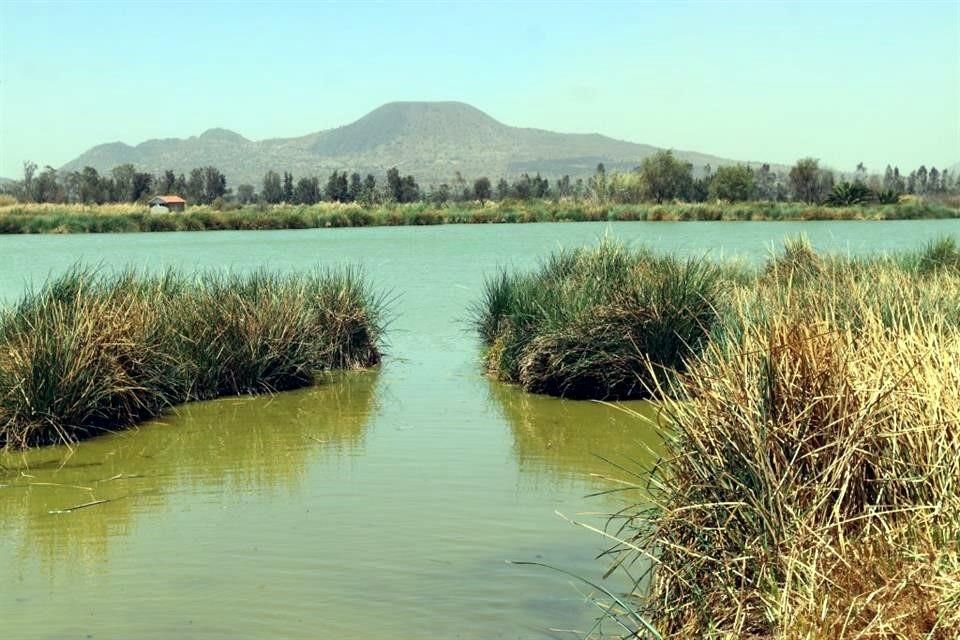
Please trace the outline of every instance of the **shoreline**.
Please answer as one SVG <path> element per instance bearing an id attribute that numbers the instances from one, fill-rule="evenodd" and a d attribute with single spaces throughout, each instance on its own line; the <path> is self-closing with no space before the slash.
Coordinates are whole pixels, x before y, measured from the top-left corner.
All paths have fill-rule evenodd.
<path id="1" fill-rule="evenodd" d="M 185 213 L 154 213 L 137 205 L 15 205 L 0 207 L 0 234 L 12 235 L 27 234 L 134 233 L 195 231 L 345 228 L 379 226 L 428 226 L 452 224 L 531 224 L 549 222 L 621 222 L 638 221 L 661 222 L 716 221 L 792 222 L 803 221 L 878 221 L 932 219 L 960 219 L 960 209 L 937 203 L 910 203 L 894 205 L 867 205 L 836 207 L 790 203 L 750 203 L 726 205 L 695 204 L 641 205 L 613 205 L 597 206 L 584 203 L 536 201 L 528 203 L 515 202 L 438 206 L 423 203 L 366 207 L 356 204 L 325 203 L 307 206 L 293 205 L 249 206 L 220 211 L 206 205 L 190 207 Z"/>

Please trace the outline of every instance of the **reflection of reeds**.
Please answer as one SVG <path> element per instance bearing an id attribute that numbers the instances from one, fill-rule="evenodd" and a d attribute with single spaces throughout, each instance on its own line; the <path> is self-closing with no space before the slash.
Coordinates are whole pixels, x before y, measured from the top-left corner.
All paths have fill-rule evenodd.
<path id="1" fill-rule="evenodd" d="M 719 339 L 712 341 L 679 379 L 680 399 L 663 402 L 673 428 L 666 440 L 665 462 L 644 484 L 644 501 L 625 519 L 616 519 L 623 544 L 611 550 L 621 569 L 629 570 L 636 584 L 636 598 L 626 612 L 611 613 L 643 637 L 698 638 L 960 638 L 960 316 L 960 277 L 950 270 L 911 270 L 899 259 L 844 261 L 798 250 L 755 286 L 738 293 Z"/>
<path id="2" fill-rule="evenodd" d="M 624 411 L 621 407 L 602 403 L 570 401 L 526 393 L 517 388 L 490 380 L 490 393 L 511 427 L 515 451 L 520 467 L 551 478 L 573 478 L 584 479 L 593 474 L 612 472 L 611 463 L 620 464 L 627 462 L 644 465 L 655 457 L 651 447 L 657 446 L 658 410 L 654 405 L 643 402 L 632 402 L 627 404 L 631 412 Z M 641 413 L 648 422 L 636 419 L 636 413 Z"/>
<path id="3" fill-rule="evenodd" d="M 52 447 L 2 454 L 0 464 L 0 496 L 0 520 L 10 525 L 12 537 L 21 539 L 20 554 L 25 557 L 35 556 L 51 570 L 79 559 L 92 565 L 105 560 L 110 540 L 132 534 L 134 514 L 163 508 L 173 494 L 202 492 L 206 488 L 217 488 L 219 493 L 247 495 L 278 489 L 294 490 L 299 486 L 311 456 L 325 452 L 336 454 L 360 446 L 373 407 L 377 375 L 375 371 L 334 374 L 323 385 L 272 396 L 226 398 L 186 405 L 161 421 L 147 423 L 135 429 L 88 441 L 78 448 Z M 67 513 L 53 514 L 98 498 L 108 502 Z"/>
<path id="4" fill-rule="evenodd" d="M 363 279 L 352 271 L 290 275 L 257 272 L 246 276 L 208 273 L 194 280 L 172 272 L 154 276 L 128 272 L 113 276 L 77 268 L 29 293 L 18 304 L 0 314 L 0 445 L 16 447 L 71 441 L 135 424 L 179 403 L 218 396 L 289 389 L 309 385 L 319 371 L 376 365 L 380 358 L 381 306 Z"/>

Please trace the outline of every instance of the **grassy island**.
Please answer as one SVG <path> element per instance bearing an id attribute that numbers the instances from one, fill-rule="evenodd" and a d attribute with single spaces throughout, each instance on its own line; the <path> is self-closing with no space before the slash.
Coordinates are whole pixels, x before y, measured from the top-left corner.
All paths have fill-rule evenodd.
<path id="1" fill-rule="evenodd" d="M 245 276 L 208 273 L 193 277 L 171 271 L 154 276 L 132 271 L 111 275 L 79 267 L 28 292 L 20 301 L 0 313 L 0 446 L 15 448 L 73 441 L 134 425 L 180 403 L 226 395 L 271 392 L 309 385 L 321 371 L 375 366 L 379 361 L 383 314 L 381 301 L 358 272 L 346 271 L 285 275 L 260 271 Z"/>

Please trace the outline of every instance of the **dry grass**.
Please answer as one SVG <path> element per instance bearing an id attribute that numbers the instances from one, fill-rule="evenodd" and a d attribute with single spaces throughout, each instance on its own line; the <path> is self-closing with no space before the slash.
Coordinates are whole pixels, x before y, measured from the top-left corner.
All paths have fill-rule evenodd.
<path id="1" fill-rule="evenodd" d="M 874 275 L 826 276 L 742 292 L 735 316 L 739 327 L 710 344 L 681 378 L 682 398 L 664 403 L 673 428 L 665 434 L 667 455 L 650 478 L 643 509 L 620 515 L 615 570 L 628 571 L 635 581 L 635 611 L 614 613 L 637 637 L 815 639 L 954 639 L 960 637 L 960 329 L 947 311 L 960 305 L 956 275 L 941 274 L 925 278 L 887 269 Z M 651 632 L 635 622 L 642 619 L 657 631 Z M 897 293 L 901 300 L 883 300 Z"/>

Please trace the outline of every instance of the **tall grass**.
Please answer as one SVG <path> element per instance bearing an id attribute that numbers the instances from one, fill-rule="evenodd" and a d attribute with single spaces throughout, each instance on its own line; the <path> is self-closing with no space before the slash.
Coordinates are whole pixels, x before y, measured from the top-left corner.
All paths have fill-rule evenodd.
<path id="1" fill-rule="evenodd" d="M 607 553 L 634 588 L 602 613 L 629 637 L 651 638 L 888 639 L 951 639 L 960 637 L 960 272 L 943 266 L 953 243 L 939 239 L 916 253 L 857 258 L 818 255 L 804 239 L 793 239 L 744 285 L 736 287 L 710 341 L 690 356 L 667 388 L 654 376 L 652 393 L 662 398 L 664 455 L 655 465 L 619 482 L 637 492 L 636 504 L 613 516 L 607 534 L 619 542 Z"/>
<path id="2" fill-rule="evenodd" d="M 576 398 L 626 398 L 647 396 L 655 380 L 684 368 L 686 358 L 703 347 L 721 314 L 728 285 L 723 268 L 699 258 L 687 259 L 657 255 L 647 250 L 631 251 L 613 242 L 604 242 L 595 248 L 560 252 L 547 259 L 536 272 L 525 274 L 502 273 L 487 281 L 482 299 L 473 309 L 474 324 L 485 346 L 485 363 L 489 372 L 502 380 L 517 383 L 529 391 Z"/>
<path id="3" fill-rule="evenodd" d="M 70 441 L 133 425 L 178 403 L 230 394 L 267 392 L 309 385 L 319 371 L 371 366 L 379 362 L 383 306 L 359 273 L 350 271 L 281 275 L 260 271 L 247 275 L 204 274 L 194 279 L 172 271 L 156 276 L 129 271 L 110 276 L 81 266 L 28 292 L 18 303 L 0 313 L 0 446 L 19 447 Z"/>

